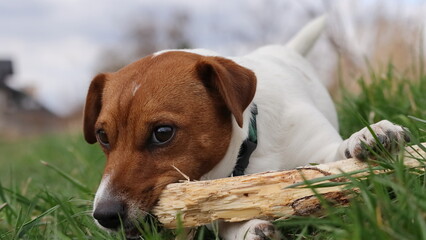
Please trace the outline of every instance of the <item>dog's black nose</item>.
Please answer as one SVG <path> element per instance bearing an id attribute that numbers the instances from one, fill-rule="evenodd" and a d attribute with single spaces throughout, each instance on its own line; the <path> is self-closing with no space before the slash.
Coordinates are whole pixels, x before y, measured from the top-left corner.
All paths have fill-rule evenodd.
<path id="1" fill-rule="evenodd" d="M 124 203 L 120 201 L 116 200 L 109 200 L 107 201 L 102 201 L 97 204 L 93 214 L 93 217 L 97 220 L 100 225 L 106 228 L 111 229 L 117 229 L 121 226 L 121 222 L 124 222 L 127 214 L 126 211 L 126 207 Z"/>

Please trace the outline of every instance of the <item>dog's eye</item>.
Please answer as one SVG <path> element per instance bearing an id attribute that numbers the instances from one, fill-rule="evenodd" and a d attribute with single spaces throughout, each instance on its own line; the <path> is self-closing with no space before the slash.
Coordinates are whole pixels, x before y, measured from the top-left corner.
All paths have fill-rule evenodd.
<path id="1" fill-rule="evenodd" d="M 107 134 L 103 129 L 98 129 L 96 133 L 98 141 L 99 141 L 99 143 L 106 147 L 109 147 L 109 142 Z"/>
<path id="2" fill-rule="evenodd" d="M 174 135 L 175 130 L 174 129 L 173 127 L 169 126 L 159 126 L 154 129 L 151 139 L 152 143 L 159 145 L 164 144 L 170 141 Z"/>

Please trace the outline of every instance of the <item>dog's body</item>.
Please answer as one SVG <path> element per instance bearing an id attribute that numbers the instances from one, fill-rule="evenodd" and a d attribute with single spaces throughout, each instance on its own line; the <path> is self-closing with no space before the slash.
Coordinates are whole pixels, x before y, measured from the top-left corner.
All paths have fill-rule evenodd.
<path id="1" fill-rule="evenodd" d="M 275 45 L 263 47 L 248 55 L 236 58 L 224 58 L 213 52 L 205 50 L 162 51 L 142 59 L 112 74 L 101 74 L 94 79 L 89 90 L 85 113 L 85 136 L 88 143 L 100 142 L 108 158 L 102 182 L 96 194 L 94 205 L 94 216 L 100 225 L 109 229 L 118 229 L 121 220 L 129 237 L 137 235 L 132 222 L 142 217 L 152 208 L 164 186 L 184 178 L 175 168 L 193 179 L 212 179 L 230 176 L 236 164 L 241 145 L 248 136 L 253 107 L 259 109 L 256 121 L 258 146 L 251 156 L 249 164 L 245 170 L 246 174 L 271 170 L 289 169 L 308 164 L 333 161 L 347 157 L 362 157 L 364 153 L 360 141 L 373 145 L 374 139 L 366 128 L 344 141 L 339 137 L 337 118 L 331 98 L 308 62 L 303 58 L 321 32 L 324 19 L 320 18 L 308 25 L 287 46 Z M 221 224 L 220 235 L 226 239 L 259 239 L 276 236 L 269 221 L 252 220 L 247 222 L 234 224 Z M 384 143 L 404 139 L 403 129 L 386 121 L 371 126 Z"/>

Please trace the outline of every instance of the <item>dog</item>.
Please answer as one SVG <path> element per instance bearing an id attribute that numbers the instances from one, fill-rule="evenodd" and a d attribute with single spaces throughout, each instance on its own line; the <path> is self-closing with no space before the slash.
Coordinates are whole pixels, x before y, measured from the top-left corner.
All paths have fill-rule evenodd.
<path id="1" fill-rule="evenodd" d="M 309 23 L 285 45 L 270 45 L 262 47 L 247 55 L 240 57 L 223 57 L 212 51 L 200 49 L 190 50 L 164 50 L 143 58 L 115 72 L 100 74 L 93 79 L 88 91 L 84 113 L 84 137 L 89 144 L 99 142 L 107 158 L 103 176 L 95 197 L 93 216 L 97 224 L 108 230 L 118 230 L 122 225 L 128 238 L 138 237 L 137 222 L 144 219 L 156 203 L 162 190 L 166 185 L 186 179 L 181 173 L 194 180 L 206 180 L 273 170 L 291 169 L 311 163 L 323 163 L 353 157 L 365 160 L 368 155 L 365 145 L 376 147 L 375 138 L 368 128 L 362 129 L 344 141 L 339 134 L 337 116 L 334 105 L 329 94 L 312 67 L 304 58 L 323 30 L 326 17 L 320 17 Z M 250 240 L 276 238 L 278 234 L 271 222 L 256 219 L 240 223 L 219 223 L 219 234 L 224 239 Z M 385 120 L 370 126 L 381 143 L 391 151 L 393 141 L 400 142 L 409 141 L 404 128 Z"/>

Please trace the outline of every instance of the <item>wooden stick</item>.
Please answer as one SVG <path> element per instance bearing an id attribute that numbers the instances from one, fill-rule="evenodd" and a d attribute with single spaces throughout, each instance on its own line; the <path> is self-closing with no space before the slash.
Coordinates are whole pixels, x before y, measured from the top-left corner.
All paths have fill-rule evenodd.
<path id="1" fill-rule="evenodd" d="M 312 179 L 347 172 L 351 172 L 368 168 L 368 164 L 354 159 L 348 159 L 330 163 L 304 167 L 294 170 L 259 173 L 237 177 L 212 180 L 170 184 L 163 190 L 158 203 L 152 212 L 166 228 L 176 228 L 176 217 L 178 213 L 185 227 L 192 227 L 207 224 L 218 219 L 228 222 L 237 222 L 255 218 L 262 219 L 273 219 L 286 218 L 293 215 L 308 215 L 318 212 L 321 205 L 310 188 L 286 188 L 297 183 L 303 183 L 305 179 Z M 331 200 L 339 204 L 346 204 L 350 198 L 347 192 L 343 192 L 340 186 L 317 188 L 318 193 L 322 194 L 326 199 Z M 417 146 L 406 147 L 405 166 L 416 167 L 421 164 L 416 158 L 426 157 L 426 153 Z M 328 180 L 329 181 L 346 181 L 342 177 Z"/>

